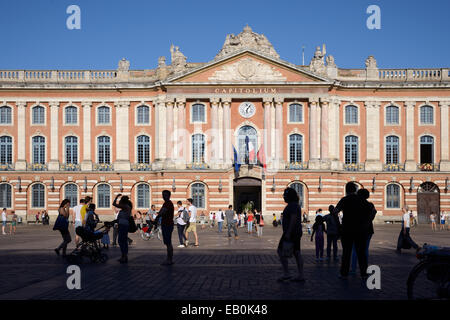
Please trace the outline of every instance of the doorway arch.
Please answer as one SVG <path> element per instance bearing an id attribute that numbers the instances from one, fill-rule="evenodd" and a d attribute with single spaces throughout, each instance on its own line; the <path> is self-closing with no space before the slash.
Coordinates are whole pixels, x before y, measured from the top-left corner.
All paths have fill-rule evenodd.
<path id="1" fill-rule="evenodd" d="M 417 194 L 417 205 L 418 223 L 430 223 L 430 215 L 433 211 L 439 218 L 440 198 L 440 194 L 439 189 L 437 185 L 431 182 L 424 182 L 419 186 Z"/>

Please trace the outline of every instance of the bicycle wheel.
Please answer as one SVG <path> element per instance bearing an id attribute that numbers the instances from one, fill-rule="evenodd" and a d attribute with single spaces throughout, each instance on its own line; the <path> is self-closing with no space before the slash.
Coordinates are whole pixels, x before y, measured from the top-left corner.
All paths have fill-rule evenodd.
<path id="1" fill-rule="evenodd" d="M 407 294 L 409 300 L 437 300 L 450 299 L 450 263 L 446 262 L 424 261 L 426 262 L 421 262 L 414 267 L 409 276 L 407 282 Z"/>
<path id="2" fill-rule="evenodd" d="M 141 230 L 140 231 L 140 235 L 142 239 L 146 241 L 150 240 L 151 236 L 150 235 L 146 233 Z"/>

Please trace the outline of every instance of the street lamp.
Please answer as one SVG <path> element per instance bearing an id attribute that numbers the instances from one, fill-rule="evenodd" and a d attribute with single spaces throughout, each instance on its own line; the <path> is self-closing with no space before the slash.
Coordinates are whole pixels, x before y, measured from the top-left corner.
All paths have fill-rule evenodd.
<path id="1" fill-rule="evenodd" d="M 22 189 L 21 182 L 21 178 L 19 175 L 18 180 L 17 187 L 19 191 L 20 193 Z"/>
<path id="2" fill-rule="evenodd" d="M 322 189 L 322 179 L 320 175 L 319 178 L 319 185 L 318 187 L 319 193 Z"/>
<path id="3" fill-rule="evenodd" d="M 221 179 L 219 179 L 219 183 L 218 188 L 219 192 L 221 192 L 223 188 Z"/>
<path id="4" fill-rule="evenodd" d="M 372 186 L 372 192 L 375 192 L 376 188 L 376 179 L 377 178 L 373 177 Z"/>
<path id="5" fill-rule="evenodd" d="M 52 175 L 51 181 L 51 185 L 50 186 L 53 193 L 55 189 L 54 182 L 54 178 Z"/>
<path id="6" fill-rule="evenodd" d="M 173 178 L 172 189 L 174 193 L 176 189 L 176 187 L 175 178 Z"/>
<path id="7" fill-rule="evenodd" d="M 85 194 L 87 191 L 87 178 L 85 175 L 84 181 L 84 185 L 83 186 Z"/>
<path id="8" fill-rule="evenodd" d="M 123 179 L 121 175 L 120 180 L 120 191 L 123 192 Z"/>
<path id="9" fill-rule="evenodd" d="M 276 188 L 275 182 L 275 178 L 273 176 L 273 180 L 272 189 L 271 187 L 272 192 L 275 192 Z"/>
<path id="10" fill-rule="evenodd" d="M 411 176 L 410 181 L 410 189 L 409 187 L 410 194 L 414 188 L 413 176 L 412 178 Z"/>

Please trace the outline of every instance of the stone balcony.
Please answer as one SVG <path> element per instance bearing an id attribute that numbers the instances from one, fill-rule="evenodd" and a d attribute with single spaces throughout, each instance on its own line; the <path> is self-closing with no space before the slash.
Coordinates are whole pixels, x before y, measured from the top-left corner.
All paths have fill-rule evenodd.
<path id="1" fill-rule="evenodd" d="M 15 169 L 13 164 L 0 164 L 0 171 L 14 171 Z"/>
<path id="2" fill-rule="evenodd" d="M 417 166 L 418 170 L 423 171 L 439 171 L 439 164 L 429 163 L 424 163 L 420 164 L 420 162 Z"/>
<path id="3" fill-rule="evenodd" d="M 47 171 L 48 169 L 48 168 L 47 164 L 33 163 L 32 164 L 28 164 L 27 169 L 29 171 Z"/>
<path id="4" fill-rule="evenodd" d="M 152 169 L 152 164 L 150 163 L 133 163 L 135 164 L 131 164 L 131 170 L 134 171 L 151 171 Z"/>
<path id="5" fill-rule="evenodd" d="M 113 171 L 114 169 L 114 168 L 113 164 L 101 163 L 95 163 L 93 166 L 93 171 Z"/>
<path id="6" fill-rule="evenodd" d="M 60 170 L 63 171 L 81 171 L 81 165 L 79 164 L 68 163 L 64 163 L 60 165 Z"/>
<path id="7" fill-rule="evenodd" d="M 343 166 L 343 170 L 346 171 L 364 171 L 365 169 L 365 164 L 363 163 L 353 163 L 345 164 L 344 162 Z"/>
<path id="8" fill-rule="evenodd" d="M 400 164 L 392 163 L 390 164 L 384 164 L 383 167 L 383 171 L 390 171 L 394 172 L 399 171 L 405 171 L 405 167 L 404 164 Z"/>
<path id="9" fill-rule="evenodd" d="M 308 168 L 308 162 L 293 162 L 295 163 L 290 163 L 286 164 L 285 169 L 288 170 L 307 170 Z"/>
<path id="10" fill-rule="evenodd" d="M 197 162 L 195 163 L 190 163 L 186 165 L 186 169 L 204 170 L 209 169 L 210 167 L 209 165 L 203 162 Z"/>

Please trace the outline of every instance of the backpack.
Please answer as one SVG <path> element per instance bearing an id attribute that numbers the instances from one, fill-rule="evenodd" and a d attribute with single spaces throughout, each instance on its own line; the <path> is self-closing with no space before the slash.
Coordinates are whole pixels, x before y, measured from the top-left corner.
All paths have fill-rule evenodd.
<path id="1" fill-rule="evenodd" d="M 224 214 L 225 213 L 221 212 L 221 219 L 224 220 L 225 220 Z"/>
<path id="2" fill-rule="evenodd" d="M 190 219 L 189 214 L 185 209 L 184 209 L 182 213 L 182 218 L 185 223 L 188 223 Z"/>

